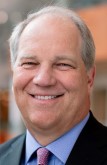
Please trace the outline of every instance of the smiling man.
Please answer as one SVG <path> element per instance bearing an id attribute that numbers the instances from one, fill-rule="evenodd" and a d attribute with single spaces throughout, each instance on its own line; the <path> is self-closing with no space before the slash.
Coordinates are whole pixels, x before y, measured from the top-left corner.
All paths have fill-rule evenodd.
<path id="1" fill-rule="evenodd" d="M 95 73 L 95 63 L 94 65 L 95 48 L 91 33 L 85 24 L 73 11 L 57 7 L 47 7 L 37 12 L 32 14 L 25 20 L 18 25 L 13 32 L 10 41 L 11 56 L 13 75 L 13 90 L 18 107 L 22 115 L 26 128 L 27 128 L 26 135 L 22 135 L 2 145 L 0 149 L 1 154 L 0 158 L 3 165 L 8 165 L 12 164 L 17 165 L 21 164 L 24 165 L 43 164 L 39 162 L 39 158 L 38 153 L 39 149 L 47 149 L 49 154 L 47 161 L 49 165 L 79 165 L 77 164 L 86 165 L 107 165 L 107 128 L 101 125 L 93 116 L 90 110 L 90 95 L 93 85 Z M 42 155 L 42 161 L 44 159 Z"/>

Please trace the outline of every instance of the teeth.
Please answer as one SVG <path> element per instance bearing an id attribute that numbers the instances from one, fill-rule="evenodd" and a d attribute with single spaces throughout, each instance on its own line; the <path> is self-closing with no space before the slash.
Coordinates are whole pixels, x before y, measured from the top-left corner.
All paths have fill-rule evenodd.
<path id="1" fill-rule="evenodd" d="M 57 97 L 55 96 L 35 96 L 36 99 L 41 100 L 49 100 Z"/>

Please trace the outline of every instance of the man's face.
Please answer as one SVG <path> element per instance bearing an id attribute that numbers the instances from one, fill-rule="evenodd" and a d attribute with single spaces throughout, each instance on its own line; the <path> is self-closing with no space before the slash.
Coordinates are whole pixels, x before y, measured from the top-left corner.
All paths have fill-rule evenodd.
<path id="1" fill-rule="evenodd" d="M 68 21 L 67 19 L 63 20 L 63 18 L 50 16 L 42 16 L 34 20 L 26 27 L 21 36 L 19 44 L 18 54 L 13 71 L 13 88 L 17 104 L 22 114 L 25 123 L 27 127 L 33 134 L 43 132 L 48 133 L 50 132 L 58 135 L 58 136 L 69 130 L 71 128 L 85 117 L 89 110 L 89 96 L 90 90 L 93 80 L 93 70 L 88 73 L 87 74 L 86 69 L 81 57 L 81 46 L 82 42 L 80 34 L 77 28 L 73 23 Z"/>

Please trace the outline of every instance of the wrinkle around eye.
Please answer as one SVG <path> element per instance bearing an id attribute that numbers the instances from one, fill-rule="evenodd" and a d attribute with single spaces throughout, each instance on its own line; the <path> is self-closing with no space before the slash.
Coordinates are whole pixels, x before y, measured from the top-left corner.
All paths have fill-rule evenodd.
<path id="1" fill-rule="evenodd" d="M 73 66 L 74 65 L 63 63 L 59 63 L 55 65 L 57 66 L 56 67 L 60 70 L 64 71 L 72 69 L 73 69 L 77 68 Z"/>
<path id="2" fill-rule="evenodd" d="M 24 68 L 27 69 L 38 67 L 36 66 L 39 65 L 39 63 L 31 62 L 24 62 L 20 65 Z"/>

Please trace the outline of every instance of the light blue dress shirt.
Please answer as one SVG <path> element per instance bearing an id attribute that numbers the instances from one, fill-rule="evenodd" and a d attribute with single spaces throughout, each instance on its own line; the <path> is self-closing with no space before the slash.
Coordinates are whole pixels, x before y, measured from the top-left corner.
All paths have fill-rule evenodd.
<path id="1" fill-rule="evenodd" d="M 52 153 L 48 164 L 51 165 L 65 165 L 66 162 L 70 154 L 77 139 L 83 128 L 87 122 L 89 117 L 89 113 L 83 120 L 72 129 L 68 132 L 48 145 L 45 147 Z M 26 142 L 26 146 L 25 161 L 25 165 L 37 165 L 37 163 L 36 152 L 35 154 L 35 158 L 31 159 L 31 156 L 38 148 L 42 147 L 32 136 L 28 130 L 27 131 Z"/>

